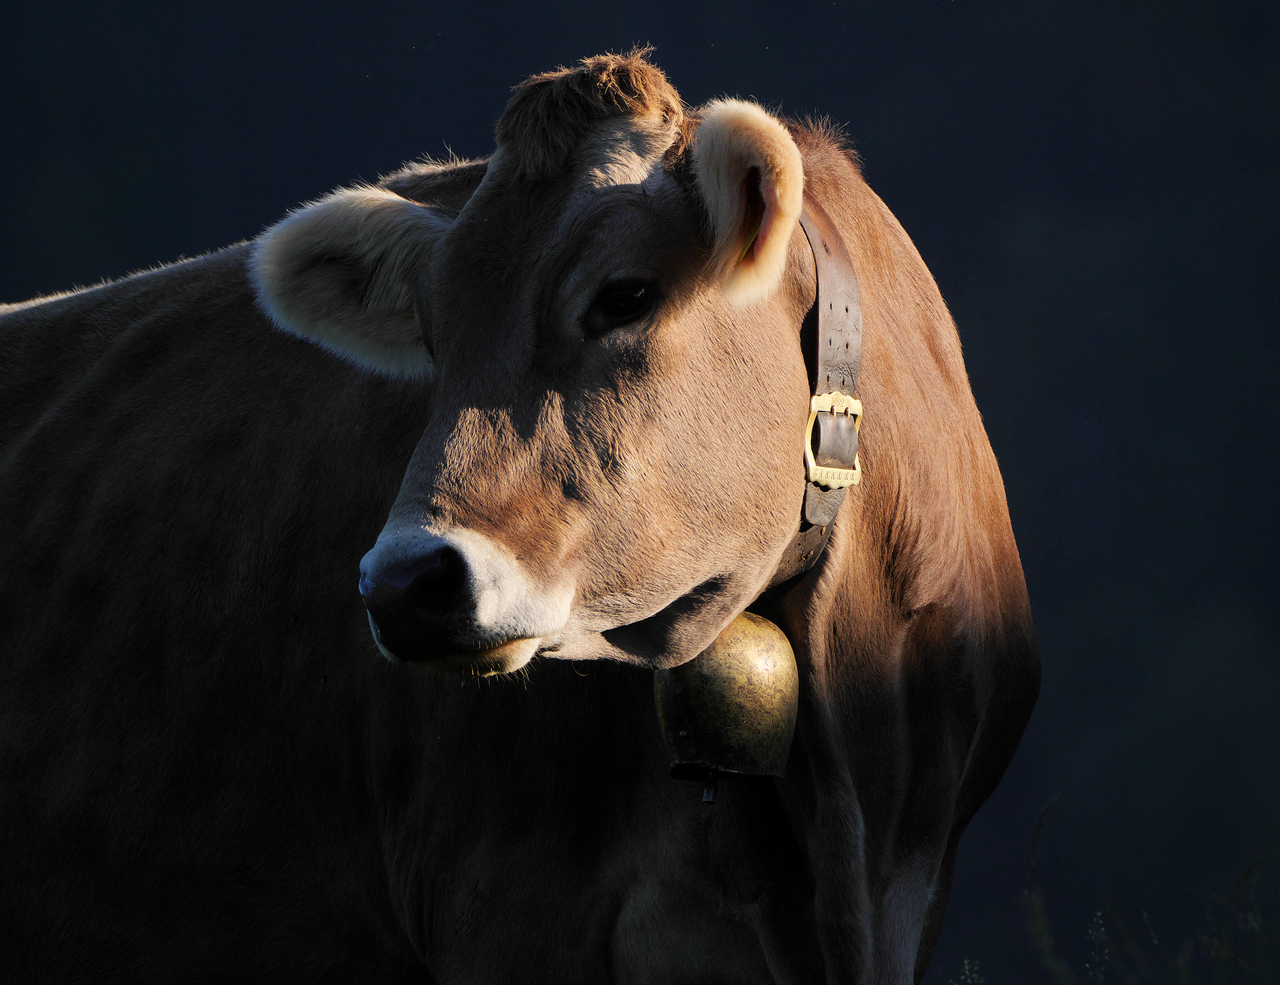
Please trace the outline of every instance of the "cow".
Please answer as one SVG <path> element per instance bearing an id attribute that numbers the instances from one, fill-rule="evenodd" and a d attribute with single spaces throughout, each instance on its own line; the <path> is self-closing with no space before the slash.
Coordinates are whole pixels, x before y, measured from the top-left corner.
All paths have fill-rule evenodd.
<path id="1" fill-rule="evenodd" d="M 0 980 L 73 981 L 906 983 L 921 980 L 940 932 L 960 836 L 1009 765 L 1039 691 L 1039 655 L 1000 474 L 966 378 L 958 337 L 934 280 L 838 131 L 819 121 L 788 121 L 747 100 L 723 99 L 692 108 L 641 50 L 535 76 L 517 88 L 496 127 L 496 150 L 486 159 L 418 163 L 304 206 L 254 240 L 115 282 L 0 308 Z M 692 661 L 745 611 L 786 632 L 800 676 L 796 729 L 782 777 L 733 775 L 711 795 L 705 783 L 672 779 L 654 705 L 654 677 Z M 860 320 L 859 416 L 813 411 L 818 310 Z M 816 432 L 857 436 L 842 500 L 817 519 L 810 507 L 834 490 L 809 471 Z M 835 314 L 824 270 L 847 267 L 852 308 Z M 805 531 L 822 533 L 793 567 L 785 560 Z"/>

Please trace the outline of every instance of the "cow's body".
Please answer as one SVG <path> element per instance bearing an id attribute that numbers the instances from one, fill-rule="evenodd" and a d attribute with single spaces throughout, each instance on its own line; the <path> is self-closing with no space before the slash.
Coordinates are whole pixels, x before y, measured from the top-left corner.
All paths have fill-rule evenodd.
<path id="1" fill-rule="evenodd" d="M 936 288 L 905 234 L 828 135 L 792 128 L 804 160 L 805 192 L 833 217 L 852 253 L 864 304 L 862 483 L 843 504 L 824 560 L 767 607 L 796 646 L 803 684 L 798 732 L 785 779 L 733 778 L 706 804 L 699 785 L 669 780 L 652 702 L 652 660 L 572 662 L 574 639 L 517 675 L 480 680 L 391 665 L 378 656 L 353 574 L 394 505 L 409 462 L 440 409 L 428 383 L 361 373 L 319 348 L 274 330 L 257 306 L 249 245 L 78 293 L 0 312 L 0 633 L 0 944 L 2 980 L 423 981 L 459 982 L 907 981 L 922 972 L 937 936 L 959 833 L 1004 773 L 1036 696 L 1039 670 L 1026 595 L 998 472 L 968 387 L 954 329 Z M 456 215 L 487 174 L 482 164 L 411 169 L 386 183 L 404 197 Z M 813 294 L 799 232 L 785 246 L 794 284 L 777 295 L 801 317 Z M 689 447 L 663 451 L 670 468 L 701 453 L 694 432 Z M 746 392 L 738 409 L 748 426 L 764 404 Z M 798 351 L 787 383 L 807 390 Z"/>

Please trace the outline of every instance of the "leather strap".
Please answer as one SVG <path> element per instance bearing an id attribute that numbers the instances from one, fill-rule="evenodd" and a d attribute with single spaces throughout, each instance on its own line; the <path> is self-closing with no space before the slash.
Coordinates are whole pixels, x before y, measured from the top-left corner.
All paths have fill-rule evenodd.
<path id="1" fill-rule="evenodd" d="M 853 398 L 861 363 L 862 315 L 858 282 L 845 243 L 820 205 L 808 197 L 799 222 L 814 255 L 817 280 L 816 299 L 801 328 L 801 341 L 813 383 L 813 398 L 835 394 L 834 402 L 844 407 L 855 405 L 860 416 L 860 403 L 842 398 Z M 810 450 L 813 467 L 807 465 L 807 478 L 800 527 L 788 546 L 766 591 L 789 581 L 812 568 L 825 550 L 836 515 L 847 493 L 847 487 L 833 488 L 831 482 L 841 481 L 856 485 L 860 477 L 857 455 L 857 415 L 821 409 L 811 414 L 813 425 Z M 812 407 L 824 402 L 814 399 Z M 837 472 L 841 479 L 830 479 Z"/>

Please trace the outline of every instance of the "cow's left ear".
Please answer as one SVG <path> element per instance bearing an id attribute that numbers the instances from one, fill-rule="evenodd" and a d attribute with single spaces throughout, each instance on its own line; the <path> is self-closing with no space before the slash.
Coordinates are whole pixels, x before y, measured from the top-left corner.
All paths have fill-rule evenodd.
<path id="1" fill-rule="evenodd" d="M 434 368 L 415 309 L 415 290 L 432 246 L 445 227 L 433 211 L 380 187 L 342 189 L 293 213 L 258 237 L 250 266 L 259 304 L 279 329 L 312 341 L 365 369 L 393 377 L 428 378 Z"/>
<path id="2" fill-rule="evenodd" d="M 699 190 L 710 218 L 714 240 L 713 264 L 722 279 L 724 293 L 736 303 L 746 304 L 768 297 L 780 284 L 786 260 L 788 243 L 802 209 L 804 178 L 801 155 L 792 137 L 780 122 L 757 104 L 726 98 L 706 105 L 694 139 L 693 160 Z"/>

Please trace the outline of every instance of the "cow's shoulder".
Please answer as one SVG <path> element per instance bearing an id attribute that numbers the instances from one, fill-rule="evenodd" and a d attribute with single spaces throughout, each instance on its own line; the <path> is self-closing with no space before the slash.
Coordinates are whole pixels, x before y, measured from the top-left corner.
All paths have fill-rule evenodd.
<path id="1" fill-rule="evenodd" d="M 991 792 L 1013 753 L 1040 688 L 1039 660 L 1025 580 L 1010 520 L 1002 477 L 968 381 L 958 331 L 936 282 L 904 228 L 862 176 L 857 157 L 834 127 L 813 121 L 792 128 L 805 163 L 806 193 L 833 218 L 848 248 L 859 283 L 863 313 L 862 368 L 856 391 L 865 408 L 858 441 L 863 480 L 848 496 L 836 521 L 833 551 L 841 569 L 837 602 L 829 611 L 828 650 L 839 652 L 842 640 L 856 640 L 866 659 L 847 660 L 840 670 L 864 694 L 872 678 L 887 682 L 897 708 L 907 708 L 930 742 L 950 743 L 963 784 L 959 803 L 968 817 Z"/>

